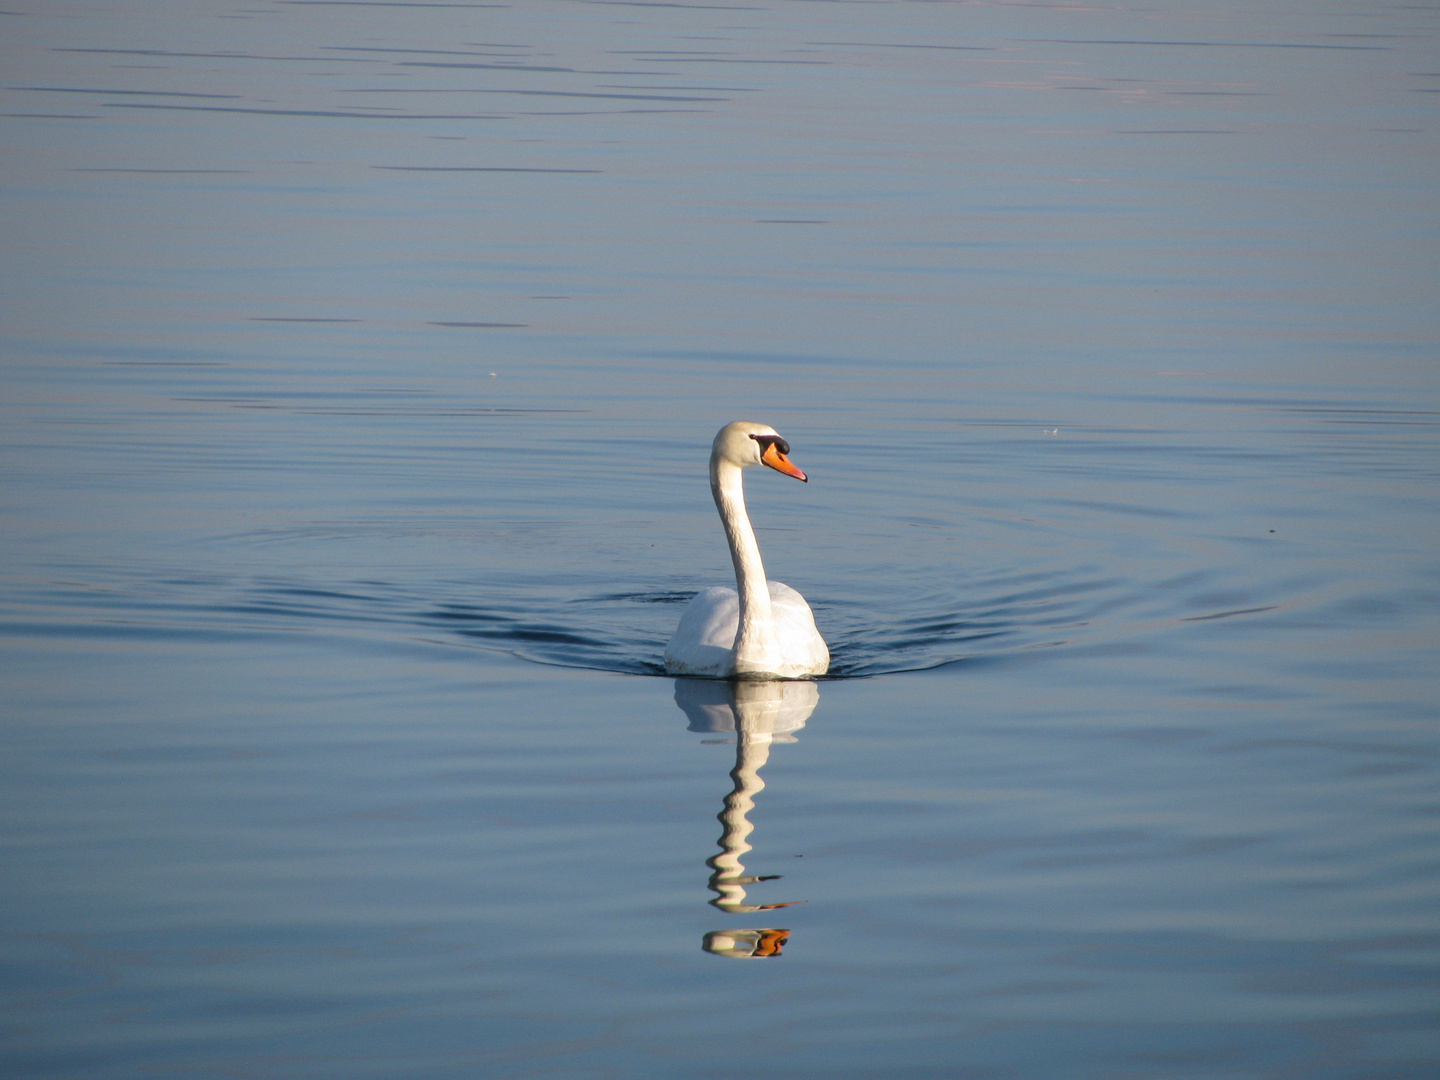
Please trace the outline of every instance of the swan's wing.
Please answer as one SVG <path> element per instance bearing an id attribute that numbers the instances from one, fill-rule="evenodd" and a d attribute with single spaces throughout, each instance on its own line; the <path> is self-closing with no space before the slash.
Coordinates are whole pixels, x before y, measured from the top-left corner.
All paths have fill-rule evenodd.
<path id="1" fill-rule="evenodd" d="M 720 586 L 713 586 L 698 593 L 684 609 L 678 626 L 664 652 L 667 674 L 724 677 L 732 674 L 734 645 L 739 622 L 739 602 L 736 590 Z"/>
<path id="2" fill-rule="evenodd" d="M 768 581 L 777 640 L 780 646 L 786 675 L 823 674 L 829 669 L 829 649 L 817 629 L 810 606 L 798 591 L 780 582 Z"/>

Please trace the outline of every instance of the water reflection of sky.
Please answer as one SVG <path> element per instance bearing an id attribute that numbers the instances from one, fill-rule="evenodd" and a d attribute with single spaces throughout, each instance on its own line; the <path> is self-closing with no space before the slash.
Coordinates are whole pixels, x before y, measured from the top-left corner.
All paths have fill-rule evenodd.
<path id="1" fill-rule="evenodd" d="M 734 1060 L 737 1030 L 775 1076 L 1427 1076 L 1434 1075 L 1437 505 L 1435 25 L 1425 9 L 817 5 L 130 5 L 68 10 L 21 3 L 0 35 L 2 325 L 0 828 L 5 1075 L 703 1076 Z M 654 677 L 682 602 L 731 572 L 703 475 L 710 434 L 741 416 L 776 424 L 811 474 L 804 500 L 772 484 L 746 492 L 769 570 L 809 598 L 836 659 L 824 686 L 736 687 Z"/>

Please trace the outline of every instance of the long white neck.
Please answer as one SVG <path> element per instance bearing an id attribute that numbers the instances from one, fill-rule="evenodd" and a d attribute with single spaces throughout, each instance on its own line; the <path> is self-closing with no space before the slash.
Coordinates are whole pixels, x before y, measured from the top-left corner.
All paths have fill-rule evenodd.
<path id="1" fill-rule="evenodd" d="M 779 664 L 780 654 L 774 628 L 769 589 L 757 542 L 745 508 L 741 467 L 712 453 L 710 472 L 712 492 L 725 530 L 735 570 L 739 600 L 739 624 L 734 645 L 735 675 L 773 673 Z"/>

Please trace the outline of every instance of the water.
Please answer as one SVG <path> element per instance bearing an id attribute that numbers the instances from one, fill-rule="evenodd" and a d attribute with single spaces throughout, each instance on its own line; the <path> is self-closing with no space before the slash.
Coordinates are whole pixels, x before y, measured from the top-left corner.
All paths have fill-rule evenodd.
<path id="1" fill-rule="evenodd" d="M 0 1057 L 11 1077 L 644 1077 L 1165 1078 L 1429 1078 L 1440 1064 L 1436 888 L 1440 475 L 1437 10 L 1421 6 L 1169 4 L 1111 8 L 975 5 L 269 4 L 12 5 L 3 34 L 3 587 L 3 1002 Z M 730 570 L 704 476 L 710 436 L 737 417 L 773 423 L 812 482 L 752 474 L 746 492 L 770 573 L 806 594 L 836 658 L 832 679 L 739 692 L 657 672 L 682 602 Z"/>

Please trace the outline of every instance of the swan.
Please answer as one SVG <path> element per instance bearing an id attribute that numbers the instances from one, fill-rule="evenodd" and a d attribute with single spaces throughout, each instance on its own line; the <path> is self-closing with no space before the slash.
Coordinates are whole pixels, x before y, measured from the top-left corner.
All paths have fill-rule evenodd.
<path id="1" fill-rule="evenodd" d="M 791 679 L 824 674 L 829 667 L 829 650 L 817 629 L 811 609 L 799 592 L 781 583 L 767 580 L 758 547 L 744 504 L 742 470 L 758 463 L 805 482 L 806 474 L 788 460 L 789 445 L 770 425 L 738 420 L 720 429 L 713 442 L 709 466 L 711 490 L 730 546 L 738 590 L 718 585 L 702 590 L 689 602 L 664 653 L 667 674 L 715 678 Z"/>

